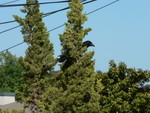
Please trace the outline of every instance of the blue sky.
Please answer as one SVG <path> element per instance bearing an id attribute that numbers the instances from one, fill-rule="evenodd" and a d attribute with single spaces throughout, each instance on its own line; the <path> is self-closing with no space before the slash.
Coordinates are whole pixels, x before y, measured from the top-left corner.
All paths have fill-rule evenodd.
<path id="1" fill-rule="evenodd" d="M 88 15 L 88 21 L 84 25 L 84 27 L 91 27 L 92 31 L 86 36 L 84 40 L 91 40 L 95 45 L 94 49 L 93 46 L 87 50 L 91 51 L 94 50 L 95 52 L 94 58 L 96 62 L 95 65 L 95 70 L 100 70 L 104 72 L 108 70 L 109 65 L 109 61 L 113 59 L 117 63 L 121 62 L 125 62 L 128 67 L 135 68 L 141 68 L 145 70 L 150 69 L 150 65 L 149 61 L 150 55 L 149 48 L 150 50 L 150 13 L 149 15 L 150 7 L 150 0 L 119 0 L 118 2 L 112 5 L 98 11 L 92 14 Z M 20 33 L 21 27 L 10 31 L 0 34 L 0 51 L 1 51 L 9 47 L 19 43 L 23 41 L 22 34 Z M 48 30 L 56 27 L 62 24 L 67 21 L 66 15 L 66 11 L 63 11 L 47 17 L 43 19 Z M 13 19 L 12 15 L 18 15 L 22 17 L 24 16 L 20 11 L 21 7 L 12 7 L 10 8 L 0 8 L 0 13 L 1 15 L 0 22 L 8 21 Z M 50 33 L 50 40 L 54 44 L 55 54 L 56 58 L 60 53 L 61 48 L 59 39 L 58 34 L 62 34 L 64 31 L 64 27 L 62 27 L 56 30 L 55 30 Z M 98 0 L 94 2 L 84 6 L 84 12 L 88 13 L 93 10 L 114 1 L 112 0 Z M 61 4 L 55 4 L 41 5 L 41 11 L 45 13 L 49 12 L 66 7 L 67 3 Z M 27 47 L 26 43 L 16 47 L 10 50 L 12 54 L 16 55 L 17 57 L 25 55 L 25 51 Z M 0 32 L 11 27 L 18 25 L 17 23 L 12 23 L 10 24 L 0 25 Z M 11 0 L 0 0 L 0 4 L 4 3 Z M 21 0 L 15 3 L 25 3 L 25 0 Z M 50 0 L 39 0 L 39 2 L 47 2 Z M 56 66 L 56 71 L 60 67 Z"/>

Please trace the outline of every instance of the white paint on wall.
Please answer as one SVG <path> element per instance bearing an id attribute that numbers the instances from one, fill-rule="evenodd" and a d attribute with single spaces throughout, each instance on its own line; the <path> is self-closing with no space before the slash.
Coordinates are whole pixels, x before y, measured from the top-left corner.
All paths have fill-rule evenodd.
<path id="1" fill-rule="evenodd" d="M 0 96 L 0 105 L 4 105 L 9 104 L 15 102 L 15 96 Z"/>

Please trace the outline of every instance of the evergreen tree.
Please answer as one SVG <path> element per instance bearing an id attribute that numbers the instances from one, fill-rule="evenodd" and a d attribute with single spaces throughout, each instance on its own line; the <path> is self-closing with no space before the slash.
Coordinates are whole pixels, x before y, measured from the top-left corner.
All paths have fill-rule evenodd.
<path id="1" fill-rule="evenodd" d="M 99 95 L 98 93 L 101 89 L 100 84 L 101 86 L 100 80 L 96 80 L 97 73 L 94 72 L 94 62 L 92 59 L 94 53 L 93 51 L 89 52 L 87 52 L 87 46 L 83 46 L 83 39 L 88 33 L 92 29 L 88 28 L 84 29 L 83 26 L 84 23 L 87 19 L 86 15 L 82 14 L 83 6 L 80 0 L 72 0 L 69 4 L 70 11 L 67 14 L 68 19 L 68 23 L 65 23 L 66 27 L 65 31 L 64 33 L 60 35 L 61 44 L 63 48 L 62 49 L 62 54 L 65 54 L 66 57 L 64 61 L 61 65 L 61 70 L 57 75 L 54 80 L 55 80 L 53 87 L 55 87 L 55 94 L 58 95 L 57 98 L 51 95 L 51 94 L 55 95 L 52 92 L 52 88 L 49 89 L 49 98 L 44 99 L 50 102 L 49 107 L 47 104 L 47 108 L 51 108 L 48 110 L 51 111 L 55 113 L 99 113 L 100 109 L 99 102 Z M 60 55 L 63 56 L 65 55 Z"/>
<path id="2" fill-rule="evenodd" d="M 25 19 L 20 18 L 22 17 L 14 16 L 14 17 L 18 23 L 22 26 L 23 26 L 21 31 L 24 37 L 24 41 L 28 44 L 28 49 L 26 50 L 26 54 L 25 58 L 21 57 L 19 60 L 21 64 L 25 71 L 23 74 L 23 78 L 22 78 L 25 83 L 22 86 L 22 87 L 17 94 L 17 99 L 25 103 L 30 108 L 32 112 L 37 112 L 39 111 L 38 102 L 40 99 L 40 95 L 42 95 L 47 87 L 48 87 L 46 82 L 45 82 L 47 79 L 47 75 L 52 71 L 56 61 L 53 57 L 53 45 L 48 38 L 49 37 L 49 33 L 45 32 L 47 31 L 47 29 L 42 21 L 42 17 L 43 13 L 40 12 L 38 3 L 35 5 L 27 5 L 23 7 L 25 8 L 20 10 L 24 13 L 26 13 Z M 33 3 L 37 3 L 39 2 L 36 0 L 27 0 L 27 4 Z"/>
<path id="3" fill-rule="evenodd" d="M 24 81 L 20 81 L 20 79 L 22 75 L 23 70 L 19 62 L 17 57 L 13 55 L 8 51 L 5 52 L 0 54 L 0 92 L 14 92 L 18 89 L 19 89 L 20 84 L 24 83 L 22 82 Z"/>
<path id="4" fill-rule="evenodd" d="M 100 104 L 102 107 L 101 112 L 104 113 L 149 113 L 150 111 L 150 95 L 148 91 L 143 92 L 142 90 L 138 90 L 145 84 L 143 83 L 149 82 L 150 76 L 150 72 L 148 71 L 144 71 L 140 69 L 136 70 L 137 69 L 127 68 L 126 64 L 121 62 L 118 66 L 116 65 L 114 61 L 111 61 L 109 70 L 107 73 L 103 73 L 99 75 L 102 81 L 104 88 L 100 94 Z"/>

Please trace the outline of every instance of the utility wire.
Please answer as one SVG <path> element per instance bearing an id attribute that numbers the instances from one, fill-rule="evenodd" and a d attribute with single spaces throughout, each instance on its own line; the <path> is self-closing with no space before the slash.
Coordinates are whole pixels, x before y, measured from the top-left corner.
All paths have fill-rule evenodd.
<path id="1" fill-rule="evenodd" d="M 3 7 L 12 7 L 25 6 L 35 5 L 40 4 L 41 5 L 45 4 L 49 4 L 62 3 L 71 2 L 67 0 L 64 1 L 60 1 L 52 2 L 48 2 L 36 3 L 32 3 L 22 4 L 18 4 L 4 5 L 0 5 L 1 9 Z"/>
<path id="2" fill-rule="evenodd" d="M 64 10 L 69 9 L 69 7 L 66 7 L 61 9 L 51 12 L 47 13 L 46 12 L 43 16 L 43 18 L 56 13 Z M 4 33 L 17 28 L 21 26 L 19 25 L 14 27 L 1 31 L 0 34 Z M 13 21 L 9 21 L 1 23 L 0 24 L 3 24 L 6 23 L 4 24 L 9 23 L 16 22 L 14 19 Z M 82 4 L 88 4 L 88 3 L 96 1 L 97 0 L 93 0 L 89 1 Z"/>
<path id="3" fill-rule="evenodd" d="M 87 15 L 89 15 L 97 11 L 109 6 L 119 1 L 120 0 L 115 0 L 117 1 L 114 1 L 101 7 L 94 10 L 86 14 Z M 61 24 L 63 25 L 57 26 L 57 27 L 52 29 L 46 32 L 50 32 L 61 27 L 65 25 L 66 24 Z"/>
<path id="4" fill-rule="evenodd" d="M 45 13 L 43 17 L 50 16 L 48 15 L 54 13 L 59 12 L 70 8 L 68 7 L 64 7 L 66 8 L 63 8 L 59 10 L 53 12 L 47 13 Z M 95 1 L 97 0 L 91 0 L 86 2 L 83 1 L 87 1 L 86 0 L 82 0 L 82 2 L 85 2 L 83 4 L 87 4 Z"/>
<path id="5" fill-rule="evenodd" d="M 19 25 L 14 27 L 13 27 L 6 30 L 1 31 L 0 34 L 1 34 L 6 32 L 17 28 L 21 26 Z"/>
<path id="6" fill-rule="evenodd" d="M 56 13 L 60 11 L 62 11 L 67 9 L 69 8 L 65 8 L 55 11 L 47 13 L 43 16 L 43 18 Z M 1 31 L 0 34 L 4 33 L 17 28 L 21 26 L 22 25 L 19 25 L 14 27 Z M 15 21 L 15 20 L 14 19 L 14 21 Z"/>
<path id="7" fill-rule="evenodd" d="M 68 8 L 65 8 L 55 11 L 47 13 L 43 15 L 43 18 L 56 13 L 60 11 L 62 11 Z M 9 31 L 17 28 L 21 26 L 22 25 L 19 25 L 14 27 L 1 31 L 0 34 L 2 34 Z M 4 22 L 6 23 L 17 22 L 15 21 L 16 20 L 12 21 Z"/>
<path id="8" fill-rule="evenodd" d="M 87 15 L 91 14 L 97 11 L 102 9 L 115 3 L 119 1 L 120 0 L 115 0 L 117 1 L 114 1 L 108 4 L 94 10 L 86 14 Z"/>
<path id="9" fill-rule="evenodd" d="M 70 7 L 66 7 L 52 12 L 46 13 L 43 15 L 43 18 L 55 13 L 62 11 L 63 11 L 69 8 Z"/>
<path id="10" fill-rule="evenodd" d="M 45 17 L 58 12 L 61 11 L 68 9 L 68 7 L 67 7 L 65 8 L 64 8 L 54 11 L 46 13 L 43 14 L 43 17 Z M 1 22 L 0 24 L 5 24 L 12 23 L 16 22 L 16 20 L 12 20 L 12 21 Z"/>
<path id="11" fill-rule="evenodd" d="M 1 22 L 0 24 L 6 24 L 15 22 L 17 21 L 13 20 L 11 21 Z"/>
<path id="12" fill-rule="evenodd" d="M 2 3 L 2 4 L 0 4 L 1 5 L 5 7 L 10 6 L 11 7 L 11 5 L 6 5 L 7 4 L 13 3 L 21 0 L 13 0 L 14 1 L 6 2 L 6 3 Z M 14 5 L 23 5 L 23 4 L 12 4 L 14 6 Z M 82 2 L 86 1 L 86 0 L 82 0 Z M 30 5 L 30 4 L 24 4 L 24 5 Z M 35 4 L 31 4 L 31 5 L 35 5 Z M 69 2 L 69 0 L 67 2 Z M 66 2 L 66 1 L 65 1 Z M 5 6 L 4 6 L 5 5 Z"/>
<path id="13" fill-rule="evenodd" d="M 86 14 L 87 15 L 89 15 L 96 12 L 97 11 L 109 6 L 119 1 L 120 0 L 115 0 L 117 1 L 114 1 L 101 7 L 94 10 Z M 0 53 L 1 53 L 8 50 L 20 45 L 26 42 L 22 42 L 20 43 L 19 43 L 4 50 L 0 51 Z M 61 24 L 63 25 L 60 25 L 46 32 L 51 32 L 65 25 L 66 24 Z"/>
<path id="14" fill-rule="evenodd" d="M 65 8 L 60 9 L 56 11 L 51 12 L 43 14 L 43 17 L 49 14 L 50 14 L 61 11 L 68 9 L 69 9 L 69 7 L 65 7 Z M 15 20 L 13 20 L 9 21 L 1 22 L 0 24 L 6 24 L 16 22 Z M 82 4 L 88 4 L 86 3 L 97 1 L 95 0 L 91 0 Z M 87 0 L 82 0 L 82 2 L 86 1 Z"/>
<path id="15" fill-rule="evenodd" d="M 6 49 L 2 51 L 0 51 L 0 53 L 1 53 L 8 50 L 18 46 L 24 43 L 25 42 L 20 42 L 22 43 L 19 43 Z"/>
<path id="16" fill-rule="evenodd" d="M 14 0 L 12 1 L 0 4 L 1 5 L 3 5 L 13 3 L 21 0 Z"/>

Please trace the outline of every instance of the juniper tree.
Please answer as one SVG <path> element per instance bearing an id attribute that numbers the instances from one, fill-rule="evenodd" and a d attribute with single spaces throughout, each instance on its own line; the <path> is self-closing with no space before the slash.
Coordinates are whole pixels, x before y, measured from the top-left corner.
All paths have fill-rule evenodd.
<path id="1" fill-rule="evenodd" d="M 55 113 L 99 113 L 100 108 L 99 103 L 99 95 L 98 93 L 101 89 L 100 84 L 101 86 L 100 80 L 96 81 L 96 75 L 97 75 L 94 71 L 94 60 L 92 60 L 94 53 L 94 51 L 87 52 L 87 46 L 83 46 L 83 41 L 84 37 L 88 34 L 89 31 L 91 31 L 91 28 L 88 28 L 84 29 L 83 26 L 84 23 L 87 19 L 86 14 L 82 14 L 83 6 L 80 0 L 72 0 L 69 4 L 70 11 L 67 13 L 68 21 L 69 22 L 65 23 L 66 26 L 65 31 L 64 33 L 60 35 L 60 39 L 62 47 L 62 54 L 65 54 L 67 58 L 61 65 L 61 70 L 56 77 L 54 86 L 58 88 L 61 91 L 57 91 L 60 93 L 58 98 L 53 101 L 53 108 L 51 105 L 51 110 Z M 99 86 L 96 88 L 94 87 Z"/>
<path id="2" fill-rule="evenodd" d="M 142 86 L 147 82 L 149 82 L 150 76 L 150 72 L 148 71 L 140 70 L 142 69 L 127 68 L 126 64 L 121 62 L 119 65 L 115 65 L 117 64 L 113 61 L 110 61 L 110 67 L 108 72 L 100 74 L 99 77 L 101 78 L 101 82 L 103 83 L 104 88 L 100 94 L 100 104 L 102 107 L 101 112 L 104 113 L 145 113 L 149 113 L 150 111 L 150 95 L 148 91 L 142 92 L 144 91 L 139 90 L 141 86 Z"/>
<path id="3" fill-rule="evenodd" d="M 23 19 L 20 17 L 15 15 L 14 17 L 17 22 L 22 26 L 22 30 L 21 31 L 23 35 L 24 40 L 28 45 L 28 47 L 26 51 L 26 55 L 24 59 L 22 56 L 19 60 L 21 64 L 25 71 L 23 74 L 24 85 L 22 86 L 17 94 L 18 100 L 19 100 L 25 103 L 30 108 L 32 112 L 37 112 L 39 111 L 38 102 L 40 95 L 43 94 L 47 86 L 45 81 L 47 77 L 48 74 L 52 71 L 56 61 L 55 60 L 53 57 L 53 45 L 48 38 L 49 38 L 49 33 L 45 32 L 47 31 L 47 28 L 45 26 L 43 20 L 42 22 L 42 17 L 43 13 L 41 13 L 39 7 L 38 0 L 27 0 L 26 2 L 27 4 L 34 3 L 36 4 L 34 5 L 27 5 L 23 7 L 25 8 L 20 11 L 26 14 L 25 18 Z"/>

